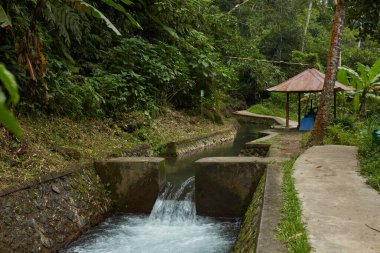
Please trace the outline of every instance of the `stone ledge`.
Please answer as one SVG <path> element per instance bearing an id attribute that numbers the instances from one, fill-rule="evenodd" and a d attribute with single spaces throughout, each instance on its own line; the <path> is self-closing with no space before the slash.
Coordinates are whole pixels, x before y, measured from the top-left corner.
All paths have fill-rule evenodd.
<path id="1" fill-rule="evenodd" d="M 196 164 L 203 163 L 232 163 L 236 164 L 245 163 L 253 163 L 266 164 L 279 163 L 284 162 L 288 160 L 287 158 L 277 157 L 206 157 L 208 158 L 203 158 L 195 162 Z"/>
<path id="2" fill-rule="evenodd" d="M 284 128 L 286 123 L 285 119 L 280 117 L 267 115 L 263 115 L 249 112 L 249 111 L 244 110 L 242 111 L 237 111 L 232 114 L 240 121 L 266 125 L 273 126 L 277 128 Z M 289 122 L 289 127 L 292 128 L 297 128 L 298 124 L 299 123 L 291 120 Z"/>
<path id="3" fill-rule="evenodd" d="M 164 161 L 165 160 L 164 158 L 156 157 L 119 157 L 117 158 L 112 158 L 105 160 L 101 161 L 97 161 L 94 163 L 160 163 Z"/>
<path id="4" fill-rule="evenodd" d="M 237 132 L 235 127 L 230 127 L 230 128 L 222 130 L 196 137 L 179 140 L 174 142 L 170 142 L 166 144 L 166 150 L 164 151 L 164 155 L 170 157 L 174 157 L 181 156 L 190 152 L 194 151 L 210 146 L 223 143 L 224 142 L 233 141 Z"/>
<path id="5" fill-rule="evenodd" d="M 266 131 L 261 131 L 260 133 L 263 137 L 257 139 L 247 143 L 248 144 L 256 143 L 260 142 L 264 142 L 269 140 L 278 135 L 278 134 L 279 133 L 268 130 L 264 130 Z"/>
<path id="6" fill-rule="evenodd" d="M 83 163 L 79 163 L 78 165 L 74 165 L 71 167 L 58 172 L 52 172 L 36 178 L 28 180 L 28 181 L 15 185 L 10 186 L 3 189 L 0 189 L 0 197 L 2 197 L 16 192 L 30 188 L 39 184 L 45 183 L 52 180 L 69 175 L 84 169 L 88 167 L 92 167 L 93 166 L 92 162 L 85 162 Z M 149 146 L 148 146 L 144 144 L 124 151 L 126 154 L 133 153 L 138 155 L 142 155 L 140 151 L 144 149 L 148 149 Z M 117 159 L 121 159 L 119 158 L 114 158 Z"/>
<path id="7" fill-rule="evenodd" d="M 281 212 L 283 205 L 283 197 L 281 188 L 282 186 L 282 167 L 278 165 L 269 165 L 267 168 L 266 180 L 263 192 L 263 204 L 261 212 L 261 218 L 258 225 L 258 232 L 256 248 L 256 252 L 260 253 L 281 252 L 286 252 L 286 248 L 284 244 L 278 239 L 276 239 L 276 228 L 281 217 Z"/>
<path id="8" fill-rule="evenodd" d="M 256 114 L 251 113 L 247 111 L 236 111 L 238 112 L 234 112 L 233 114 L 237 119 L 239 121 L 252 123 L 262 125 L 273 126 L 277 125 L 282 126 L 284 126 L 284 122 L 279 118 L 275 117 L 262 115 Z"/>
<path id="9" fill-rule="evenodd" d="M 103 184 L 108 186 L 116 211 L 136 213 L 150 213 L 152 209 L 161 188 L 165 181 L 165 171 L 164 158 L 152 157 L 121 157 L 95 162 L 94 165 L 95 169 Z"/>
<path id="10" fill-rule="evenodd" d="M 195 198 L 197 214 L 206 216 L 219 217 L 241 217 L 245 212 L 252 199 L 252 197 L 262 176 L 265 172 L 268 163 L 283 161 L 278 159 L 272 159 L 256 157 L 207 157 L 199 160 L 195 162 Z"/>

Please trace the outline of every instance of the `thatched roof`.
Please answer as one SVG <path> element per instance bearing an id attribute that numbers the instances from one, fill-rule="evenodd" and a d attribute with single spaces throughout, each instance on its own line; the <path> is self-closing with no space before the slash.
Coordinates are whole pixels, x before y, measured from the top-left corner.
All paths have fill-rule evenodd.
<path id="1" fill-rule="evenodd" d="M 316 69 L 312 68 L 313 69 L 308 69 L 301 73 L 274 87 L 267 89 L 268 91 L 275 92 L 294 93 L 298 93 L 321 92 L 323 89 L 325 75 Z M 338 82 L 335 82 L 335 91 L 354 91 L 353 87 L 346 86 Z"/>

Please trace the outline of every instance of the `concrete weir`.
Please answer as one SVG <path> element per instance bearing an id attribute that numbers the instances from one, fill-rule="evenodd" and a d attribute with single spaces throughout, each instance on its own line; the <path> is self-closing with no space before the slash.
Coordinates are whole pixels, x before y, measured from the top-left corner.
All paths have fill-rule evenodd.
<path id="1" fill-rule="evenodd" d="M 279 162 L 279 159 L 253 157 L 209 157 L 196 161 L 195 180 L 195 198 L 197 214 L 206 216 L 221 217 L 242 217 L 251 201 L 256 188 L 265 172 L 268 163 Z"/>
<path id="2" fill-rule="evenodd" d="M 157 198 L 161 187 L 166 182 L 165 173 L 164 158 L 152 157 L 123 157 L 121 158 L 116 158 L 95 162 L 94 166 L 103 184 L 109 186 L 116 211 L 135 213 L 150 213 Z"/>

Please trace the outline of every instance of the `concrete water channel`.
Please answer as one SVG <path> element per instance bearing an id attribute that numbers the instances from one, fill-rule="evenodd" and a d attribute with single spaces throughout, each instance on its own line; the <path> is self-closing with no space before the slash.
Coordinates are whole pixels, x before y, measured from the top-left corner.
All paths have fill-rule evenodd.
<path id="1" fill-rule="evenodd" d="M 193 253 L 208 252 L 231 252 L 241 225 L 241 218 L 217 218 L 197 215 L 194 199 L 195 175 L 195 161 L 207 157 L 229 157 L 238 156 L 245 143 L 260 137 L 258 128 L 249 124 L 243 124 L 238 131 L 236 137 L 233 141 L 214 146 L 179 158 L 167 158 L 165 167 L 166 183 L 161 189 L 160 194 L 156 201 L 150 214 L 134 214 L 116 213 L 105 221 L 82 236 L 61 252 L 155 252 L 159 253 L 170 252 Z"/>

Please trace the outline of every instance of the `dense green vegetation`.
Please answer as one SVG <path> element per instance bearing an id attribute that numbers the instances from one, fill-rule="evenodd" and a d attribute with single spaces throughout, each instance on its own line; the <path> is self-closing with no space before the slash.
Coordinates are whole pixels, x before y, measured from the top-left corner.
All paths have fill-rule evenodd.
<path id="1" fill-rule="evenodd" d="M 358 72 L 352 69 L 347 67 L 341 67 L 339 72 L 338 81 L 350 86 L 355 87 L 357 93 L 354 98 L 354 108 L 359 112 L 359 116 L 364 117 L 366 114 L 366 107 L 367 95 L 371 92 L 376 92 L 380 86 L 380 57 L 374 64 L 373 66 L 367 66 L 359 62 L 358 61 L 357 66 Z"/>
<path id="2" fill-rule="evenodd" d="M 323 1 L 316 1 L 311 12 L 311 20 L 304 38 L 308 0 L 244 1 L 216 0 L 191 0 L 187 1 L 171 0 L 125 0 L 121 1 L 105 0 L 98 1 L 66 0 L 53 1 L 49 0 L 23 1 L 1 0 L 0 60 L 15 75 L 20 86 L 21 101 L 15 110 L 22 114 L 39 113 L 65 115 L 72 117 L 116 117 L 121 113 L 138 110 L 145 111 L 153 116 L 158 115 L 165 106 L 198 111 L 200 107 L 200 90 L 206 91 L 202 101 L 209 110 L 217 112 L 227 107 L 242 106 L 241 102 L 256 103 L 265 95 L 265 89 L 309 66 L 313 66 L 322 69 L 327 57 L 333 9 L 332 5 Z M 343 64 L 353 68 L 358 60 L 371 65 L 379 48 L 377 43 L 362 38 L 359 47 L 356 37 L 357 31 L 347 29 L 343 53 Z M 272 63 L 265 60 L 302 63 L 306 65 L 291 65 Z M 303 40 L 305 45 L 304 52 L 300 51 Z"/>

